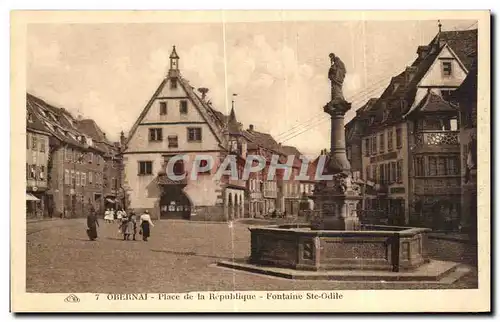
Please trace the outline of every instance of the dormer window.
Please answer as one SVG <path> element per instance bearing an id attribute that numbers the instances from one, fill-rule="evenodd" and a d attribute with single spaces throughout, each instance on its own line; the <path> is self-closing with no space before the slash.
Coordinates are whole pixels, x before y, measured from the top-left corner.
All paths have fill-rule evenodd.
<path id="1" fill-rule="evenodd" d="M 401 85 L 398 83 L 394 83 L 393 86 L 393 91 L 391 92 L 395 93 L 399 87 Z"/>
<path id="2" fill-rule="evenodd" d="M 230 145 L 230 151 L 234 153 L 238 151 L 238 142 L 235 140 L 231 140 Z"/>
<path id="3" fill-rule="evenodd" d="M 411 82 L 415 75 L 417 71 L 417 68 L 413 66 L 408 66 L 406 69 L 406 84 L 409 84 Z"/>
<path id="4" fill-rule="evenodd" d="M 452 61 L 442 61 L 442 73 L 444 77 L 448 77 L 452 76 L 453 71 L 452 68 Z"/>
<path id="5" fill-rule="evenodd" d="M 51 130 L 54 131 L 54 127 L 49 123 L 45 121 L 44 120 L 44 124 Z"/>
<path id="6" fill-rule="evenodd" d="M 34 122 L 33 121 L 32 114 L 33 113 L 29 112 L 27 114 L 27 121 L 30 123 Z"/>

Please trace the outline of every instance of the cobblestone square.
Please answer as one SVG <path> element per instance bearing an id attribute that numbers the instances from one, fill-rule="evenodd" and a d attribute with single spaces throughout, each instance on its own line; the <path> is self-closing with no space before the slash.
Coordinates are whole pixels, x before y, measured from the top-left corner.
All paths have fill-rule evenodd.
<path id="1" fill-rule="evenodd" d="M 179 292 L 200 291 L 323 290 L 370 289 L 477 288 L 477 270 L 451 285 L 411 283 L 353 282 L 319 281 L 297 281 L 265 276 L 226 269 L 214 266 L 217 261 L 250 256 L 250 236 L 248 225 L 237 223 L 232 224 L 180 221 L 156 221 L 149 242 L 143 242 L 137 234 L 137 241 L 124 241 L 118 231 L 118 224 L 107 224 L 100 220 L 99 239 L 93 243 L 87 239 L 85 221 L 80 219 L 27 223 L 27 292 L 70 293 L 90 292 L 95 293 Z M 462 244 L 431 240 L 431 256 L 437 259 L 450 260 L 467 264 L 473 264 L 475 253 Z"/>

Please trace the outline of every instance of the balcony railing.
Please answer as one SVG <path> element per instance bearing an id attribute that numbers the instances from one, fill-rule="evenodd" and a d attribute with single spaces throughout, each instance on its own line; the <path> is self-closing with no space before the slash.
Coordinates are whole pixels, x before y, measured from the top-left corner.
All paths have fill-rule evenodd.
<path id="1" fill-rule="evenodd" d="M 245 188 L 246 186 L 246 182 L 245 180 L 237 179 L 233 179 L 229 178 L 227 181 L 228 184 L 235 186 L 237 186 Z"/>
<path id="2" fill-rule="evenodd" d="M 459 131 L 424 131 L 416 134 L 416 141 L 418 145 L 438 146 L 447 145 L 459 145 Z"/>

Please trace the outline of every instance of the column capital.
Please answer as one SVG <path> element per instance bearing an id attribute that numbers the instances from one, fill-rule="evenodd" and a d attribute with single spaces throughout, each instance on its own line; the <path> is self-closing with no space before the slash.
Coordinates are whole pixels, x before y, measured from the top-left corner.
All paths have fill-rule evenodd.
<path id="1" fill-rule="evenodd" d="M 340 101 L 336 100 L 336 101 L 332 100 L 324 106 L 324 111 L 328 114 L 333 117 L 345 116 L 346 112 L 350 110 L 351 108 L 351 103 L 350 103 L 346 101 Z"/>

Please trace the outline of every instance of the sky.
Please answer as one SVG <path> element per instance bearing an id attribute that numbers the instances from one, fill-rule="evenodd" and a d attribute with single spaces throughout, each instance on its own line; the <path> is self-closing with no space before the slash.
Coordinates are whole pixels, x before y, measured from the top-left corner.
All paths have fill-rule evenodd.
<path id="1" fill-rule="evenodd" d="M 94 119 L 110 140 L 117 140 L 121 131 L 128 132 L 168 71 L 170 54 L 173 44 L 177 49 L 181 74 L 196 88 L 205 87 L 209 88 L 208 97 L 216 109 L 228 114 L 234 94 L 236 116 L 246 129 L 252 123 L 255 130 L 270 133 L 282 144 L 295 146 L 303 153 L 311 156 L 330 146 L 330 123 L 322 108 L 330 99 L 330 84 L 327 76 L 330 65 L 329 53 L 333 52 L 343 60 L 348 71 L 344 84 L 344 97 L 353 104 L 346 116 L 346 124 L 355 114 L 355 110 L 360 107 L 370 98 L 379 96 L 393 77 L 405 69 L 415 59 L 417 46 L 429 43 L 438 31 L 437 21 L 299 21 L 235 23 L 91 24 L 29 24 L 27 35 L 27 91 L 58 107 L 64 107 L 75 115 Z M 474 27 L 475 21 L 442 20 L 442 30 L 459 30 Z"/>

